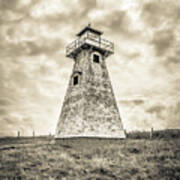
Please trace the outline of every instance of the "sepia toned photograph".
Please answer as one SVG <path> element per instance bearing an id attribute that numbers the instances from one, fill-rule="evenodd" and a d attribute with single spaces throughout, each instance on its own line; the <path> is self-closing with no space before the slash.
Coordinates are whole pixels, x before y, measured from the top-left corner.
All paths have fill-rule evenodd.
<path id="1" fill-rule="evenodd" d="M 0 180 L 180 180 L 180 0 L 0 0 Z"/>

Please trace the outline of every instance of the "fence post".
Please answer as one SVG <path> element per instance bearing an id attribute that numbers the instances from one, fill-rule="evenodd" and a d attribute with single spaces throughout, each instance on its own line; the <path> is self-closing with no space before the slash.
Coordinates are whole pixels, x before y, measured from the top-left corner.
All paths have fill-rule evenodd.
<path id="1" fill-rule="evenodd" d="M 17 132 L 17 137 L 20 138 L 20 131 Z"/>
<path id="2" fill-rule="evenodd" d="M 127 134 L 126 129 L 124 129 L 125 136 L 127 139 Z"/>
<path id="3" fill-rule="evenodd" d="M 152 126 L 150 133 L 150 139 L 152 139 L 153 135 L 153 128 Z"/>
<path id="4" fill-rule="evenodd" d="M 33 138 L 35 138 L 35 131 L 33 131 Z"/>

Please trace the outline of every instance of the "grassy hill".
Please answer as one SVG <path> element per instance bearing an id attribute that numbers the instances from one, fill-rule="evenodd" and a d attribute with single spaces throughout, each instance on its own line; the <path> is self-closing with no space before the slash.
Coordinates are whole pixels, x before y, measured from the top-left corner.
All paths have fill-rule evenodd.
<path id="1" fill-rule="evenodd" d="M 56 179 L 79 180 L 101 180 L 99 179 L 107 180 L 111 180 L 115 179 L 120 180 L 136 179 L 139 180 L 143 179 L 164 180 L 179 179 L 180 175 L 180 138 L 172 136 L 174 138 L 155 138 L 151 140 L 143 138 L 135 139 L 117 140 L 113 139 L 109 140 L 105 139 L 82 138 L 66 139 L 55 140 L 52 138 L 45 137 L 29 138 L 0 138 L 0 179 L 47 179 L 52 180 Z"/>

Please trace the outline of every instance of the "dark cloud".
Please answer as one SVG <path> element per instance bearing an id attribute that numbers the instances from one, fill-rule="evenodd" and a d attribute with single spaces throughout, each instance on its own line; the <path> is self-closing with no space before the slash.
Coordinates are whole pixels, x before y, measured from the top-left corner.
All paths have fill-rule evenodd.
<path id="1" fill-rule="evenodd" d="M 120 53 L 126 57 L 128 58 L 126 59 L 133 60 L 140 57 L 142 55 L 140 54 L 142 53 L 138 52 L 131 53 L 125 52 Z"/>
<path id="2" fill-rule="evenodd" d="M 157 56 L 161 56 L 165 54 L 168 50 L 170 48 L 171 48 L 175 40 L 174 33 L 173 35 L 173 31 L 172 29 L 170 30 L 164 30 L 158 31 L 155 33 L 153 38 L 151 42 L 153 45 Z"/>
<path id="3" fill-rule="evenodd" d="M 60 49 L 64 47 L 64 42 L 60 39 L 50 40 L 52 39 L 43 39 L 39 40 L 35 42 L 36 41 L 32 42 L 34 41 L 25 42 L 25 45 L 27 49 L 28 53 L 28 55 L 36 55 L 44 53 L 47 54 L 51 54 L 56 52 Z"/>
<path id="4" fill-rule="evenodd" d="M 142 9 L 141 16 L 145 23 L 145 24 L 149 26 L 147 28 L 153 32 L 153 37 L 151 41 L 150 42 L 154 47 L 157 56 L 164 56 L 168 55 L 169 51 L 172 50 L 174 44 L 178 43 L 177 40 L 177 31 L 179 23 L 180 17 L 180 3 L 176 1 L 168 1 L 170 0 L 157 1 L 153 0 L 144 4 Z"/>
<path id="5" fill-rule="evenodd" d="M 16 120 L 12 118 L 6 117 L 2 119 L 4 120 L 2 121 L 6 122 L 4 124 L 5 126 L 12 125 L 16 125 L 20 122 L 16 119 Z"/>
<path id="6" fill-rule="evenodd" d="M 178 114 L 180 114 L 180 103 L 179 101 L 176 105 L 175 110 L 174 112 Z M 180 119 L 180 116 L 179 117 Z"/>
<path id="7" fill-rule="evenodd" d="M 20 0 L 0 0 L 0 8 L 3 9 L 9 9 L 14 10 L 12 9 L 17 9 L 20 3 Z"/>
<path id="8" fill-rule="evenodd" d="M 134 100 L 134 104 L 139 105 L 143 104 L 144 102 L 144 100 L 140 100 L 142 99 L 138 100 Z"/>
<path id="9" fill-rule="evenodd" d="M 144 100 L 140 99 L 137 99 L 133 100 L 120 100 L 119 103 L 129 106 L 130 105 L 137 106 L 142 105 L 146 102 Z"/>
<path id="10" fill-rule="evenodd" d="M 8 111 L 5 109 L 0 109 L 0 116 L 5 115 L 6 115 Z"/>
<path id="11" fill-rule="evenodd" d="M 51 15 L 41 16 L 37 18 L 34 18 L 36 21 L 42 23 L 42 22 L 52 26 L 55 27 L 60 25 L 63 26 L 70 26 L 69 23 L 72 23 L 74 18 L 77 16 L 75 14 L 72 18 L 72 14 L 75 12 L 71 12 L 71 11 L 67 13 L 61 13 L 63 12 L 56 13 Z"/>
<path id="12" fill-rule="evenodd" d="M 179 58 L 180 56 L 180 49 L 178 50 L 176 50 L 176 54 Z"/>
<path id="13" fill-rule="evenodd" d="M 175 104 L 169 105 L 170 104 L 164 105 L 155 105 L 147 109 L 146 112 L 147 112 L 151 114 L 155 114 L 159 121 L 163 121 L 165 125 L 165 128 L 176 128 L 180 126 L 180 102 L 177 101 Z"/>
<path id="14" fill-rule="evenodd" d="M 162 15 L 161 8 L 160 10 L 160 5 L 158 3 L 154 2 L 148 2 L 150 3 L 146 3 L 143 7 L 142 13 L 142 17 L 144 18 L 146 23 L 150 24 L 151 26 L 155 26 L 159 25 L 160 22 L 161 24 L 161 18 L 160 18 Z"/>
<path id="15" fill-rule="evenodd" d="M 96 24 L 100 27 L 108 30 L 109 32 L 110 33 L 120 37 L 120 36 L 124 36 L 130 38 L 134 37 L 139 34 L 137 33 L 139 32 L 132 30 L 134 29 L 130 27 L 131 21 L 131 20 L 128 15 L 126 11 L 118 10 L 114 10 L 116 11 L 110 11 L 110 13 L 106 14 L 101 18 L 96 20 L 95 23 Z"/>
<path id="16" fill-rule="evenodd" d="M 180 90 L 180 79 L 178 77 L 175 81 L 174 79 L 174 88 L 175 92 L 173 93 L 177 93 L 178 92 L 179 94 Z"/>
<path id="17" fill-rule="evenodd" d="M 6 98 L 2 98 L 1 100 L 0 98 L 0 106 L 4 106 L 11 105 L 11 101 Z"/>
<path id="18" fill-rule="evenodd" d="M 158 114 L 162 112 L 165 108 L 165 107 L 160 105 L 156 105 L 154 106 L 153 106 L 145 111 L 149 112 L 147 113 L 154 113 Z"/>
<path id="19" fill-rule="evenodd" d="M 174 81 L 176 81 L 178 77 L 174 76 L 173 75 L 177 74 L 178 70 L 179 68 L 180 70 L 180 60 L 179 56 L 175 54 L 174 56 L 168 56 L 164 58 L 165 59 L 161 61 L 161 66 L 165 69 L 167 73 L 170 73 L 173 77 Z M 178 85 L 176 84 L 175 84 L 176 86 Z"/>
<path id="20" fill-rule="evenodd" d="M 165 22 L 169 25 L 172 24 L 176 26 L 179 20 L 180 14 L 179 12 L 180 8 L 180 3 L 176 1 L 170 1 L 168 0 L 160 1 L 153 0 L 144 4 L 142 10 L 141 15 L 144 20 L 146 24 L 150 25 L 152 27 L 157 27 L 161 25 Z"/>
<path id="21" fill-rule="evenodd" d="M 55 53 L 65 46 L 64 43 L 65 42 L 61 39 L 48 39 L 42 38 L 36 41 L 23 41 L 16 44 L 14 43 L 5 43 L 1 45 L 0 44 L 1 49 L 0 50 L 0 54 L 1 56 L 5 56 L 11 54 L 11 56 L 19 56 L 28 55 L 32 56 L 42 54 L 50 54 Z"/>
<path id="22" fill-rule="evenodd" d="M 174 65 L 179 64 L 180 64 L 180 57 L 168 57 L 166 63 L 169 64 L 176 64 Z"/>
<path id="23" fill-rule="evenodd" d="M 175 105 L 169 108 L 168 118 L 167 121 L 168 119 L 167 124 L 167 129 L 168 127 L 179 128 L 180 124 L 180 101 L 177 101 Z"/>
<path id="24" fill-rule="evenodd" d="M 42 0 L 31 0 L 27 1 L 19 0 L 0 0 L 0 9 L 5 10 L 20 11 L 26 10 L 26 12 L 28 8 L 29 9 L 33 6 L 40 2 Z"/>
<path id="25" fill-rule="evenodd" d="M 68 8 L 67 12 L 62 12 L 60 11 L 56 13 L 51 14 L 47 14 L 39 17 L 32 17 L 31 15 L 31 18 L 34 18 L 37 22 L 44 23 L 55 29 L 60 27 L 61 28 L 66 27 L 66 28 L 68 27 L 71 32 L 70 36 L 74 36 L 74 33 L 80 30 L 82 26 L 84 26 L 88 24 L 90 20 L 88 16 L 88 15 L 91 11 L 97 7 L 97 1 L 95 0 L 89 0 L 83 1 L 85 0 L 79 0 L 76 5 L 71 7 L 70 9 L 68 6 Z M 65 5 L 69 6 L 69 4 L 69 3 L 65 2 L 64 1 Z M 72 29 L 75 31 L 73 32 L 72 33 Z M 77 24 L 78 22 L 78 26 Z"/>
<path id="26" fill-rule="evenodd" d="M 15 24 L 13 23 L 18 23 L 25 19 L 30 18 L 31 18 L 30 14 L 31 10 L 32 7 L 40 1 L 41 0 L 30 0 L 28 4 L 28 1 L 16 0 L 0 0 L 0 25 L 4 24 L 9 25 L 11 24 L 8 23 Z"/>
<path id="27" fill-rule="evenodd" d="M 80 14 L 82 17 L 87 15 L 91 10 L 97 7 L 97 1 L 95 0 L 89 0 L 83 1 L 85 0 L 79 0 L 79 4 L 80 2 L 79 6 L 79 10 L 81 13 Z"/>

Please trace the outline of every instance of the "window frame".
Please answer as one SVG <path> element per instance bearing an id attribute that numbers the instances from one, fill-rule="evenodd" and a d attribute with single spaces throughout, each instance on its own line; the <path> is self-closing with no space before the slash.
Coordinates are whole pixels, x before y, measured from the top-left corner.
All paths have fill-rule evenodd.
<path id="1" fill-rule="evenodd" d="M 95 52 L 92 52 L 91 57 L 92 62 L 97 64 L 101 64 L 102 58 L 102 54 L 97 51 L 93 51 Z M 95 62 L 94 60 L 94 56 L 98 56 L 99 62 Z"/>
<path id="2" fill-rule="evenodd" d="M 75 86 L 79 84 L 79 76 L 77 75 L 76 74 L 73 78 L 73 85 Z"/>
<path id="3" fill-rule="evenodd" d="M 75 71 L 72 77 L 72 86 L 76 86 L 80 84 L 82 72 L 78 71 Z"/>
<path id="4" fill-rule="evenodd" d="M 99 64 L 100 62 L 100 56 L 96 54 L 93 54 L 93 62 Z"/>

